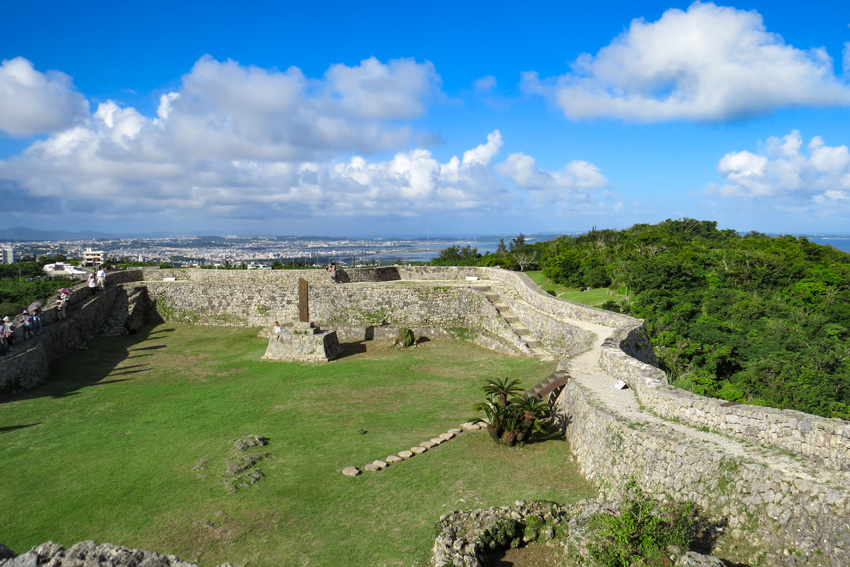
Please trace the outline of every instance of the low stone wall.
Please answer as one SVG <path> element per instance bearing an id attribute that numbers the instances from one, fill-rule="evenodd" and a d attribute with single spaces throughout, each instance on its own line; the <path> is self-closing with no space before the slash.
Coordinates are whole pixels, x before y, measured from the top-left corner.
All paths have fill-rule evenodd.
<path id="1" fill-rule="evenodd" d="M 600 363 L 612 375 L 628 383 L 644 406 L 663 418 L 677 420 L 699 427 L 704 427 L 748 441 L 757 445 L 766 445 L 790 451 L 816 463 L 839 470 L 850 470 L 850 423 L 839 419 L 824 418 L 796 411 L 740 404 L 725 407 L 726 401 L 702 396 L 670 386 L 664 372 L 629 355 L 649 342 L 634 329 L 622 328 L 612 334 L 612 343 L 603 347 Z"/>
<path id="2" fill-rule="evenodd" d="M 741 461 L 696 442 L 684 443 L 664 428 L 649 425 L 633 426 L 605 410 L 589 391 L 574 381 L 570 381 L 556 401 L 556 410 L 567 423 L 566 436 L 584 475 L 596 484 L 606 496 L 615 496 L 620 482 L 630 477 L 635 478 L 647 493 L 658 498 L 694 502 L 704 516 L 725 527 L 726 537 L 720 539 L 714 553 L 730 559 L 767 565 L 816 566 L 842 567 L 850 564 L 850 531 L 846 522 L 850 514 L 850 496 L 847 492 L 810 480 L 786 476 L 769 468 Z"/>
<path id="3" fill-rule="evenodd" d="M 30 341 L 22 341 L 22 334 L 18 334 L 13 352 L 0 359 L 0 395 L 7 395 L 32 388 L 42 383 L 48 378 L 50 365 L 76 348 L 83 346 L 87 341 L 101 333 L 105 324 L 117 313 L 121 316 L 122 325 L 126 321 L 130 303 L 127 298 L 127 291 L 119 284 L 142 280 L 141 271 L 124 271 L 107 274 L 107 289 L 93 297 L 85 284 L 76 285 L 68 300 L 67 317 L 61 321 L 53 304 L 45 306 L 42 316 L 43 330 Z M 137 319 L 132 322 L 138 328 L 142 322 Z"/>
<path id="4" fill-rule="evenodd" d="M 310 320 L 327 329 L 380 327 L 443 328 L 448 333 L 462 334 L 466 328 L 508 346 L 499 350 L 517 353 L 521 348 L 519 340 L 493 306 L 477 291 L 468 287 L 415 285 L 403 283 L 395 285 L 361 283 L 357 284 L 318 284 L 309 286 L 309 302 Z M 149 296 L 163 320 L 209 325 L 252 326 L 268 328 L 276 320 L 286 324 L 298 320 L 298 294 L 296 285 L 244 284 L 194 281 L 196 270 L 191 274 L 194 279 L 168 282 L 145 282 Z M 483 341 L 478 344 L 494 345 L 494 341 Z"/>

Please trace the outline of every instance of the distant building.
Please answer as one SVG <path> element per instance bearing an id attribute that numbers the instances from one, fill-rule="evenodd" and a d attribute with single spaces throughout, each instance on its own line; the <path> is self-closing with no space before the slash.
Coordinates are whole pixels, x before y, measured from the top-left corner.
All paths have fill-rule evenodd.
<path id="1" fill-rule="evenodd" d="M 48 264 L 43 267 L 44 272 L 49 276 L 69 277 L 73 279 L 81 279 L 87 276 L 88 272 L 72 265 L 59 262 L 52 264 Z"/>
<path id="2" fill-rule="evenodd" d="M 2 245 L 0 248 L 0 263 L 10 264 L 14 262 L 14 252 L 11 245 Z"/>
<path id="3" fill-rule="evenodd" d="M 104 251 L 97 251 L 93 250 L 89 247 L 87 247 L 84 252 L 81 264 L 83 267 L 94 266 L 98 266 L 103 263 L 104 259 Z"/>

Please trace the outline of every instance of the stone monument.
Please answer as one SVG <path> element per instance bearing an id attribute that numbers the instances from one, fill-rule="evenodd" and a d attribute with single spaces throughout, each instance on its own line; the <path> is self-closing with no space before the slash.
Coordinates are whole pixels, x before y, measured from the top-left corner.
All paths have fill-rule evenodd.
<path id="1" fill-rule="evenodd" d="M 343 350 L 338 340 L 336 331 L 322 331 L 309 320 L 309 297 L 308 283 L 304 278 L 299 278 L 298 283 L 299 298 L 298 305 L 298 321 L 291 324 L 282 326 L 282 332 L 271 336 L 263 360 L 314 362 L 326 362 L 338 356 Z"/>

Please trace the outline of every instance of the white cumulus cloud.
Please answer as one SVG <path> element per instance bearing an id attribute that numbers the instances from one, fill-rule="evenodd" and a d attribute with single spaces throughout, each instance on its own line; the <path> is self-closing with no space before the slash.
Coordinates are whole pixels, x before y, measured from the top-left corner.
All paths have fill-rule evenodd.
<path id="1" fill-rule="evenodd" d="M 566 165 L 563 171 L 548 171 L 538 167 L 535 158 L 520 152 L 509 155 L 506 161 L 496 166 L 496 171 L 501 175 L 511 180 L 516 186 L 529 191 L 533 200 L 539 202 L 574 201 L 589 201 L 591 196 L 587 189 L 608 187 L 608 182 L 596 166 L 584 161 L 573 161 Z"/>
<path id="2" fill-rule="evenodd" d="M 0 64 L 0 129 L 11 136 L 26 137 L 38 133 L 48 133 L 60 131 L 85 121 L 89 112 L 88 103 L 82 95 L 75 90 L 71 78 L 66 74 L 56 71 L 40 72 L 36 70 L 31 62 L 21 56 L 10 60 L 3 60 Z"/>
<path id="3" fill-rule="evenodd" d="M 846 145 L 828 146 L 820 136 L 814 136 L 804 148 L 802 135 L 795 130 L 786 136 L 769 138 L 758 154 L 747 151 L 731 152 L 722 157 L 718 164 L 718 172 L 727 180 L 723 186 L 708 186 L 707 191 L 727 197 L 752 198 L 763 199 L 785 208 L 802 212 L 819 210 L 824 213 L 838 213 L 838 209 L 829 209 L 833 204 L 845 207 L 850 196 L 850 151 Z"/>
<path id="4" fill-rule="evenodd" d="M 850 86 L 834 74 L 832 59 L 823 48 L 799 49 L 786 44 L 780 35 L 766 31 L 761 15 L 756 12 L 696 2 L 686 10 L 668 9 L 657 22 L 634 19 L 627 30 L 593 55 L 584 53 L 572 63 L 570 73 L 542 81 L 534 71 L 523 75 L 523 85 L 526 90 L 551 98 L 571 120 L 610 117 L 643 122 L 653 122 L 683 119 L 702 121 L 720 121 L 765 114 L 782 107 L 801 106 L 837 106 L 850 104 Z M 846 69 L 848 58 L 846 49 L 843 62 Z"/>

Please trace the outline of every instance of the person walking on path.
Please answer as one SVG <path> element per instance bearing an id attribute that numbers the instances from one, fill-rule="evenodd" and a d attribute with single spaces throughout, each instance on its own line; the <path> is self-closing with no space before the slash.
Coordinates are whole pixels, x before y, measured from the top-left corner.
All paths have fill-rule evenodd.
<path id="1" fill-rule="evenodd" d="M 57 311 L 58 320 L 62 320 L 66 318 L 67 314 L 67 310 L 68 294 L 61 291 L 57 294 L 55 307 Z"/>
<path id="2" fill-rule="evenodd" d="M 96 275 L 97 286 L 101 291 L 105 290 L 105 282 L 106 274 L 105 270 L 102 265 L 97 268 Z"/>
<path id="3" fill-rule="evenodd" d="M 6 346 L 7 352 L 11 351 L 14 343 L 15 335 L 14 337 L 15 326 L 11 318 L 7 316 L 3 318 L 3 322 L 5 323 L 4 330 L 6 342 Z"/>
<path id="4" fill-rule="evenodd" d="M 96 277 L 94 273 L 89 274 L 87 284 L 92 296 L 96 295 L 97 288 L 97 284 Z"/>
<path id="5" fill-rule="evenodd" d="M 21 315 L 21 326 L 23 329 L 23 340 L 28 340 L 32 339 L 34 335 L 33 330 L 33 319 L 31 315 L 28 310 L 24 310 Z"/>
<path id="6" fill-rule="evenodd" d="M 5 356 L 9 352 L 10 348 L 8 337 L 8 332 L 6 320 L 9 318 L 7 317 L 0 321 L 0 356 Z"/>

